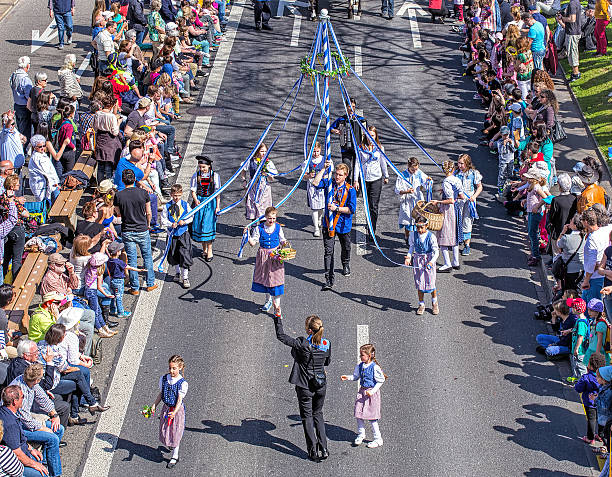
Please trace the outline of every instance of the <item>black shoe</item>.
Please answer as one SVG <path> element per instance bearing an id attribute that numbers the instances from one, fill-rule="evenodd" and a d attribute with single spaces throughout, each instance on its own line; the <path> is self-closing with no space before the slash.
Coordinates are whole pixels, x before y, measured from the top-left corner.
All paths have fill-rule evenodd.
<path id="1" fill-rule="evenodd" d="M 352 274 L 351 273 L 350 268 L 348 264 L 347 264 L 343 266 L 343 268 L 342 272 L 343 276 L 348 277 Z"/>
<path id="2" fill-rule="evenodd" d="M 393 20 L 394 16 L 395 15 L 389 15 L 388 18 L 388 20 Z"/>
<path id="3" fill-rule="evenodd" d="M 170 469 L 175 467 L 178 462 L 179 462 L 179 458 L 175 458 L 177 459 L 170 459 L 166 467 Z"/>
<path id="4" fill-rule="evenodd" d="M 201 89 L 197 86 L 191 86 L 191 90 L 194 91 L 198 91 Z"/>
<path id="5" fill-rule="evenodd" d="M 98 387 L 92 387 L 91 389 L 91 393 L 94 398 L 97 401 L 95 402 L 100 402 L 101 400 L 101 395 Z"/>
<path id="6" fill-rule="evenodd" d="M 541 354 L 545 354 L 546 348 L 543 346 L 537 346 L 536 348 L 536 352 Z"/>
<path id="7" fill-rule="evenodd" d="M 319 456 L 320 460 L 324 460 L 328 458 L 329 456 L 329 451 L 320 444 L 317 445 L 317 446 L 319 450 Z"/>
<path id="8" fill-rule="evenodd" d="M 119 324 L 118 322 L 110 321 L 112 320 L 107 320 L 106 323 L 109 328 L 114 328 L 118 326 Z"/>
<path id="9" fill-rule="evenodd" d="M 261 31 L 262 30 L 262 26 L 257 24 L 256 23 L 255 28 L 257 31 Z"/>
<path id="10" fill-rule="evenodd" d="M 460 265 L 456 266 L 451 267 L 455 270 L 460 270 L 461 266 L 460 268 Z"/>
<path id="11" fill-rule="evenodd" d="M 321 290 L 323 291 L 327 291 L 332 289 L 333 287 L 333 282 L 329 281 L 325 281 L 327 282 L 322 286 Z"/>
<path id="12" fill-rule="evenodd" d="M 559 354 L 555 355 L 546 355 L 546 358 L 550 361 L 560 361 L 568 359 L 568 355 L 562 354 Z"/>
<path id="13" fill-rule="evenodd" d="M 267 24 L 263 24 L 262 27 L 263 30 L 272 31 L 273 31 L 273 28 Z"/>
<path id="14" fill-rule="evenodd" d="M 308 451 L 308 459 L 314 462 L 319 463 L 321 460 L 316 449 L 312 449 Z"/>
<path id="15" fill-rule="evenodd" d="M 196 72 L 196 76 L 199 77 L 204 77 L 205 75 L 205 73 L 203 71 L 199 70 Z M 207 65 L 206 67 L 208 67 Z"/>
<path id="16" fill-rule="evenodd" d="M 61 448 L 68 446 L 66 445 L 68 444 L 64 441 L 60 441 L 58 447 Z"/>

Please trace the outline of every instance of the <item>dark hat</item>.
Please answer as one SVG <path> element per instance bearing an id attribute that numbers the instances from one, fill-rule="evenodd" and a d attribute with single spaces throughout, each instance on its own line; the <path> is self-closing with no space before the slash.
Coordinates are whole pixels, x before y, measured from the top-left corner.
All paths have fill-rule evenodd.
<path id="1" fill-rule="evenodd" d="M 117 241 L 113 241 L 108 245 L 107 249 L 109 253 L 114 254 L 124 249 L 125 247 L 123 243 Z"/>
<path id="2" fill-rule="evenodd" d="M 578 172 L 578 175 L 584 184 L 591 184 L 595 182 L 596 182 L 596 177 L 595 173 L 592 168 L 586 165 Z"/>
<path id="3" fill-rule="evenodd" d="M 197 155 L 196 158 L 198 164 L 208 164 L 210 167 L 214 161 L 211 159 L 207 156 L 201 155 Z"/>

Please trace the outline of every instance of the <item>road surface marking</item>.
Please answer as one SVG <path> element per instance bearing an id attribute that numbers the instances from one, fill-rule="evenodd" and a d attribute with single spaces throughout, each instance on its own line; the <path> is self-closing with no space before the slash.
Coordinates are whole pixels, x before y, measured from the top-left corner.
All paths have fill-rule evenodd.
<path id="1" fill-rule="evenodd" d="M 361 46 L 355 46 L 354 49 L 354 54 L 355 56 L 354 61 L 355 71 L 358 76 L 362 76 L 362 57 Z"/>
<path id="2" fill-rule="evenodd" d="M 58 36 L 58 33 L 56 25 L 55 20 L 53 19 L 41 36 L 39 30 L 32 30 L 32 38 L 31 53 L 33 53 L 43 46 L 48 42 Z"/>
<path id="3" fill-rule="evenodd" d="M 234 3 L 230 13 L 229 20 L 224 40 L 220 45 L 214 60 L 214 68 L 210 69 L 210 74 L 203 94 L 199 105 L 203 107 L 207 106 L 211 107 L 216 105 L 218 96 L 225 71 L 227 66 L 234 41 L 237 33 L 244 7 L 242 3 Z"/>
<path id="4" fill-rule="evenodd" d="M 81 77 L 87 67 L 89 63 L 92 52 L 90 51 L 86 56 L 79 67 L 75 75 L 79 78 Z"/>

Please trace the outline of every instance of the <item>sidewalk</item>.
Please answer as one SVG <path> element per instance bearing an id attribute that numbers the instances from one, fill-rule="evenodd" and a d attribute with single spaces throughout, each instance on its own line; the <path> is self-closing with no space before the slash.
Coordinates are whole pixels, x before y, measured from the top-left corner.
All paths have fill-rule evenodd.
<path id="1" fill-rule="evenodd" d="M 0 0 L 0 21 L 7 15 L 18 2 L 20 0 Z"/>

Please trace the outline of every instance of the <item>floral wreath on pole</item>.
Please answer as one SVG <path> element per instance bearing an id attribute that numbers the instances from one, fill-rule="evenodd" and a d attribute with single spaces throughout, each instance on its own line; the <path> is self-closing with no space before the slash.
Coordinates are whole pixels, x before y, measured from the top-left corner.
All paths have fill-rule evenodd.
<path id="1" fill-rule="evenodd" d="M 318 75 L 326 77 L 335 78 L 339 75 L 342 76 L 346 76 L 350 73 L 351 65 L 349 60 L 345 55 L 340 56 L 337 52 L 331 52 L 331 55 L 335 61 L 333 61 L 335 67 L 331 71 L 319 70 L 310 67 L 312 57 L 303 57 L 300 63 L 300 70 L 302 74 L 311 77 Z M 324 55 L 323 53 L 318 53 L 316 56 L 321 65 Z"/>

